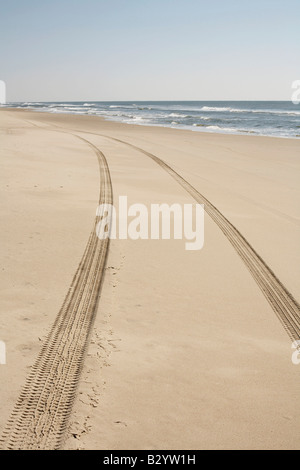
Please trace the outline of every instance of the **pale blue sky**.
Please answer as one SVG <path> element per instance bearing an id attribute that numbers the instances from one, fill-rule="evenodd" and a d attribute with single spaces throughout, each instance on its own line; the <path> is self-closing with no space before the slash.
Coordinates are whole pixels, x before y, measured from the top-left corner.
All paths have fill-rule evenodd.
<path id="1" fill-rule="evenodd" d="M 12 101 L 130 100 L 289 100 L 291 96 L 291 83 L 300 77 L 300 0 L 138 0 L 0 0 L 0 79 L 5 80 L 7 87 L 7 100 Z"/>

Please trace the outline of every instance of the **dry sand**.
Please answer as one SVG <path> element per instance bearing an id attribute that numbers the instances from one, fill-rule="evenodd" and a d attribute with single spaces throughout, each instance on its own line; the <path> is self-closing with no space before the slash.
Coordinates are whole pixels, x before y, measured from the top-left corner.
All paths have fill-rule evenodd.
<path id="1" fill-rule="evenodd" d="M 100 302 L 64 445 L 64 449 L 299 449 L 299 367 L 291 362 L 291 340 L 244 263 L 214 221 L 205 215 L 205 245 L 201 251 L 185 251 L 183 241 L 147 240 L 111 240 Z M 60 308 L 82 255 L 91 229 L 99 194 L 99 175 L 97 159 L 91 148 L 73 134 L 86 138 L 105 154 L 110 170 L 115 201 L 122 195 L 127 195 L 129 203 L 193 203 L 193 199 L 171 176 L 145 154 L 110 137 L 128 142 L 161 158 L 205 196 L 238 228 L 293 296 L 299 301 L 300 250 L 299 177 L 300 142 L 295 139 L 219 135 L 112 123 L 96 117 L 46 114 L 13 110 L 0 110 L 1 193 L 1 321 L 0 340 L 5 341 L 7 349 L 7 365 L 1 365 L 0 430 L 4 428 L 31 367 Z"/>

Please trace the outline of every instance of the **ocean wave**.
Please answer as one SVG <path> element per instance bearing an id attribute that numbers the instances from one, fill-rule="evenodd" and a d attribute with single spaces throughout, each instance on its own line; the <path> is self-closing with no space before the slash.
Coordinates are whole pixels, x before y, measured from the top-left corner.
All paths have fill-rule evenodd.
<path id="1" fill-rule="evenodd" d="M 131 116 L 131 119 L 135 121 L 146 121 L 143 117 L 139 116 Z"/>
<path id="2" fill-rule="evenodd" d="M 128 109 L 126 108 L 130 108 L 130 106 L 122 105 L 110 105 L 109 108 L 121 108 L 121 109 L 123 108 Z"/>
<path id="3" fill-rule="evenodd" d="M 57 108 L 52 108 L 48 110 L 50 113 L 65 113 L 67 112 L 63 109 Z"/>
<path id="4" fill-rule="evenodd" d="M 172 117 L 186 118 L 189 117 L 188 115 L 173 113 L 172 113 L 167 116 Z"/>
<path id="5" fill-rule="evenodd" d="M 55 107 L 59 107 L 57 108 L 64 107 L 69 107 L 74 106 L 70 103 L 51 103 L 53 104 L 48 104 L 48 107 L 52 108 Z"/>
<path id="6" fill-rule="evenodd" d="M 73 107 L 67 106 L 65 107 L 64 108 L 64 109 L 72 111 L 86 111 L 86 109 L 84 109 L 81 107 Z"/>
<path id="7" fill-rule="evenodd" d="M 207 129 L 219 131 L 226 132 L 237 132 L 238 130 L 237 128 L 223 127 L 212 125 L 204 127 Z"/>
<path id="8" fill-rule="evenodd" d="M 208 130 L 209 131 L 215 131 L 221 133 L 241 133 L 254 134 L 258 134 L 258 132 L 257 132 L 252 129 L 241 129 L 229 127 L 222 127 L 214 125 L 207 126 L 204 124 L 200 124 L 196 123 L 192 125 L 195 127 L 201 127 L 204 131 Z"/>
<path id="9" fill-rule="evenodd" d="M 278 102 L 262 102 L 258 103 L 248 102 L 217 102 L 171 103 L 139 102 L 135 103 L 125 102 L 85 102 L 18 102 L 10 103 L 6 106 L 42 112 L 94 115 L 101 116 L 109 120 L 126 123 L 155 126 L 174 127 L 182 128 L 200 132 L 211 132 L 231 134 L 251 134 L 284 137 L 294 137 L 299 136 L 299 122 L 300 108 L 287 102 L 282 104 Z"/>
<path id="10" fill-rule="evenodd" d="M 216 111 L 220 112 L 229 111 L 230 109 L 231 108 L 223 107 L 215 107 L 203 106 L 201 109 L 201 111 Z"/>
<path id="11" fill-rule="evenodd" d="M 203 106 L 201 109 L 201 111 L 210 112 L 224 112 L 239 113 L 256 112 L 256 111 L 249 109 L 243 109 L 228 107 L 215 107 Z"/>
<path id="12" fill-rule="evenodd" d="M 289 111 L 271 110 L 253 110 L 250 112 L 255 113 L 264 113 L 268 114 L 285 115 L 298 116 L 300 115 L 300 111 Z"/>
<path id="13" fill-rule="evenodd" d="M 217 107 L 203 106 L 200 111 L 209 112 L 221 112 L 240 113 L 269 114 L 282 115 L 280 114 L 287 115 L 296 116 L 300 115 L 300 111 L 275 110 L 267 109 L 243 109 L 228 107 Z"/>

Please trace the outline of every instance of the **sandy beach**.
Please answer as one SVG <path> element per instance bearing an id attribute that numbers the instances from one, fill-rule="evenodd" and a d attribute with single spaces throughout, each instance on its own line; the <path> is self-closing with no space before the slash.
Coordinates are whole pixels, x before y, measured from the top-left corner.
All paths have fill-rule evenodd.
<path id="1" fill-rule="evenodd" d="M 299 333 L 300 222 L 299 203 L 300 140 L 294 139 L 214 134 L 164 128 L 130 125 L 106 121 L 98 117 L 0 109 L 1 197 L 1 319 L 0 340 L 6 343 L 6 365 L 0 365 L 0 434 L 4 433 L 4 448 L 18 442 L 14 428 L 7 431 L 8 419 L 23 406 L 26 425 L 31 430 L 33 417 L 25 411 L 31 400 L 24 385 L 36 362 L 67 295 L 77 294 L 81 281 L 75 282 L 77 268 L 88 271 L 85 283 L 91 283 L 89 272 L 95 272 L 94 291 L 101 291 L 98 304 L 94 298 L 91 319 L 74 324 L 64 343 L 65 356 L 57 351 L 60 367 L 51 372 L 47 367 L 48 355 L 42 370 L 37 372 L 37 386 L 52 393 L 50 372 L 59 377 L 76 356 L 79 346 L 72 353 L 72 342 L 78 333 L 78 344 L 87 340 L 77 332 L 80 326 L 89 343 L 81 345 L 83 360 L 75 366 L 74 377 L 80 373 L 78 386 L 65 381 L 71 397 L 71 414 L 62 418 L 63 427 L 62 449 L 299 449 L 299 367 L 292 362 L 292 342 Z M 112 189 L 114 201 L 125 194 L 130 204 L 193 203 L 200 193 L 207 199 L 204 247 L 198 251 L 185 251 L 183 240 L 111 240 L 106 254 L 93 238 L 95 213 L 100 200 L 109 201 Z M 60 435 L 59 413 L 50 412 L 43 426 Z M 82 299 L 72 301 L 74 312 L 85 306 Z M 266 266 L 247 249 L 248 243 Z M 99 250 L 98 261 L 92 258 L 92 250 Z M 51 442 L 44 441 L 40 448 L 51 448 Z M 96 269 L 99 260 L 103 274 Z"/>

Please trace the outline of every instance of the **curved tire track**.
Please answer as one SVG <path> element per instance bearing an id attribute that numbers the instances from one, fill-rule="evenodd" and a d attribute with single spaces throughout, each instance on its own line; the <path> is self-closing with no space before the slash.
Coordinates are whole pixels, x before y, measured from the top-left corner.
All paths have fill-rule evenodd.
<path id="1" fill-rule="evenodd" d="M 72 129 L 78 132 L 100 136 L 125 145 L 130 147 L 142 153 L 153 160 L 181 185 L 198 203 L 203 204 L 206 212 L 215 222 L 222 231 L 246 265 L 261 290 L 275 313 L 290 337 L 294 341 L 300 339 L 300 307 L 298 302 L 280 281 L 272 270 L 233 224 L 204 196 L 186 180 L 169 165 L 155 155 L 131 143 L 107 135 L 94 132 L 84 131 L 77 129 Z"/>
<path id="2" fill-rule="evenodd" d="M 239 231 L 213 204 L 186 180 L 169 165 L 155 155 L 129 142 L 106 135 L 94 132 L 82 131 L 76 129 L 76 132 L 97 135 L 130 147 L 142 153 L 150 158 L 174 178 L 199 204 L 203 204 L 206 212 L 218 226 L 232 245 L 245 264 L 283 326 L 290 338 L 294 341 L 300 339 L 300 306 L 298 302 L 280 281 L 272 270 Z"/>
<path id="3" fill-rule="evenodd" d="M 176 180 L 178 184 L 184 188 L 199 204 L 204 204 L 205 211 L 219 227 L 242 259 L 260 288 L 285 329 L 292 340 L 299 340 L 300 336 L 300 308 L 299 304 L 261 257 L 233 224 L 206 198 L 195 188 L 169 165 L 160 158 L 149 152 L 128 142 L 108 136 L 102 134 L 102 136 L 126 145 L 148 156 Z"/>
<path id="4" fill-rule="evenodd" d="M 96 228 L 100 217 L 96 217 L 85 251 L 60 311 L 33 366 L 1 438 L 1 448 L 6 449 L 58 449 L 61 445 L 72 407 L 96 311 L 108 249 L 109 239 L 99 240 L 96 234 Z M 104 154 L 90 142 L 76 135 L 72 134 L 89 145 L 97 155 L 100 172 L 100 188 L 99 205 L 105 203 L 112 204 L 112 188 L 108 165 Z"/>

